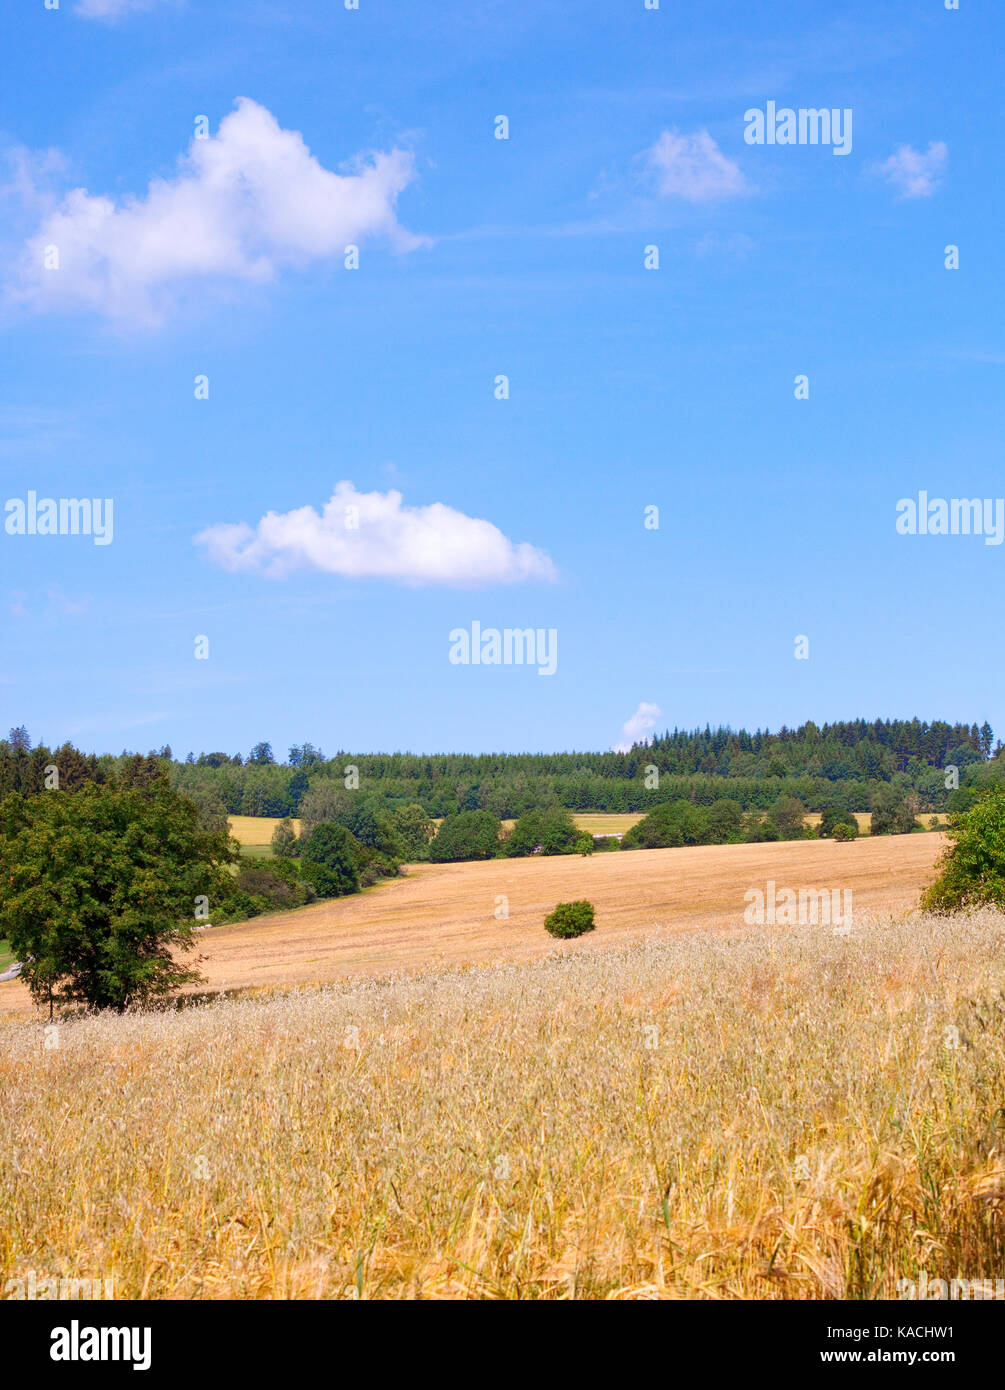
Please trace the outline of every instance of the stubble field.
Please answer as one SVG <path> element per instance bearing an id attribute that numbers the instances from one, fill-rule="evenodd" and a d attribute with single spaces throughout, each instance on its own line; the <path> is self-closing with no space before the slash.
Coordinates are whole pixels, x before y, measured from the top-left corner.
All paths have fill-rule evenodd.
<path id="1" fill-rule="evenodd" d="M 596 907 L 597 930 L 582 941 L 581 950 L 596 950 L 653 934 L 744 931 L 745 892 L 771 881 L 782 887 L 851 890 L 854 912 L 891 913 L 915 906 L 946 840 L 940 832 L 835 843 L 829 840 L 606 853 L 408 867 L 407 875 L 352 896 L 209 930 L 200 937 L 201 969 L 211 990 L 225 992 L 334 981 L 348 975 L 386 974 L 452 964 L 471 964 L 537 958 L 552 947 L 543 929 L 544 916 L 560 901 L 587 897 Z M 15 981 L 0 984 L 0 1012 L 29 1009 L 26 987 Z"/>

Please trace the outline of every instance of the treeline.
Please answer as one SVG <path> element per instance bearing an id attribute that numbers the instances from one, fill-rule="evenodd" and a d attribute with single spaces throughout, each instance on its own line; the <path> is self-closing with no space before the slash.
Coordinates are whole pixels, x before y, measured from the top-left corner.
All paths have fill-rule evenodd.
<path id="1" fill-rule="evenodd" d="M 168 746 L 144 755 L 86 755 L 67 744 L 58 749 L 33 748 L 24 728 L 0 742 L 0 797 L 12 790 L 35 792 L 45 788 L 47 766 L 57 767 L 60 787 L 71 789 L 86 782 L 148 776 L 166 769 L 174 786 L 206 808 L 216 806 L 223 814 L 280 817 L 297 816 L 305 794 L 319 786 L 365 791 L 390 810 L 418 804 L 432 818 L 481 809 L 501 819 L 514 819 L 529 811 L 556 804 L 573 811 L 648 812 L 656 805 L 684 800 L 707 808 L 722 800 L 735 801 L 744 811 L 767 810 L 782 796 L 796 798 L 812 811 L 865 809 L 877 782 L 889 782 L 916 793 L 923 810 L 950 810 L 954 779 L 945 769 L 956 768 L 960 788 L 976 788 L 1005 779 L 1005 759 L 989 725 L 912 720 L 856 721 L 750 733 L 726 728 L 667 732 L 626 752 L 527 754 L 443 755 L 324 753 L 309 742 L 289 749 L 286 762 L 278 762 L 269 743 L 258 743 L 248 754 L 215 752 L 177 760 Z"/>

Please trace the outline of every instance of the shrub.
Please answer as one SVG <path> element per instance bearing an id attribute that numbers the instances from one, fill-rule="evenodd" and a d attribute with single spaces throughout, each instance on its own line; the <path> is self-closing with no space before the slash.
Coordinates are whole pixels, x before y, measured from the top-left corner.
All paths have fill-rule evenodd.
<path id="1" fill-rule="evenodd" d="M 594 852 L 594 841 L 592 836 L 588 835 L 583 835 L 575 842 L 575 852 L 583 856 L 591 856 Z"/>
<path id="2" fill-rule="evenodd" d="M 265 860 L 245 859 L 241 861 L 237 877 L 237 890 L 251 896 L 262 903 L 260 911 L 281 911 L 303 906 L 313 895 L 306 884 L 302 882 L 297 861 L 288 859 L 275 859 Z M 229 913 L 230 904 L 225 904 L 225 910 Z"/>
<path id="3" fill-rule="evenodd" d="M 954 818 L 947 831 L 951 842 L 940 861 L 940 875 L 922 896 L 922 905 L 926 910 L 949 911 L 971 906 L 989 904 L 1005 910 L 1005 787 L 997 786 L 987 791 L 971 810 Z"/>
<path id="4" fill-rule="evenodd" d="M 856 839 L 858 835 L 858 828 L 857 823 L 852 822 L 838 821 L 832 828 L 832 836 L 835 841 L 840 842 L 846 842 Z"/>
<path id="5" fill-rule="evenodd" d="M 244 890 L 237 890 L 225 900 L 223 916 L 224 920 L 235 922 L 245 921 L 250 918 L 261 914 L 261 900 L 257 900 L 253 895 Z"/>
<path id="6" fill-rule="evenodd" d="M 594 906 L 587 900 L 578 900 L 572 902 L 560 903 L 545 919 L 544 925 L 547 931 L 556 938 L 573 938 L 595 929 L 594 914 Z"/>
<path id="7" fill-rule="evenodd" d="M 383 879 L 396 877 L 399 872 L 399 865 L 396 859 L 366 845 L 358 845 L 356 849 L 357 868 L 361 887 L 369 887 Z"/>

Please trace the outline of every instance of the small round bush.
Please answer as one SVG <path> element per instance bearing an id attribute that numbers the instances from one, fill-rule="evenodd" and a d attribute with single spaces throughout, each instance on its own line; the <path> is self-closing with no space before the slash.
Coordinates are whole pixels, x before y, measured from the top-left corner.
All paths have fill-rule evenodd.
<path id="1" fill-rule="evenodd" d="M 582 856 L 588 856 L 594 854 L 594 841 L 592 836 L 584 835 L 575 842 L 575 851 Z"/>
<path id="2" fill-rule="evenodd" d="M 595 929 L 594 906 L 587 900 L 579 900 L 571 902 L 561 903 L 545 918 L 544 927 L 553 936 L 559 938 L 573 938 Z"/>
<path id="3" fill-rule="evenodd" d="M 832 829 L 832 836 L 835 841 L 842 842 L 853 840 L 858 836 L 858 828 L 857 823 L 845 822 L 837 822 Z"/>

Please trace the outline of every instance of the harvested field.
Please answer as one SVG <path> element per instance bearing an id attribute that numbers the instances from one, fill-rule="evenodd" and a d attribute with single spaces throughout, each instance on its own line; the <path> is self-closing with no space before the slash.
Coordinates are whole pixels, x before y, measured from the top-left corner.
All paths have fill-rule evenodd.
<path id="1" fill-rule="evenodd" d="M 202 970 L 211 988 L 229 990 L 329 981 L 348 975 L 417 971 L 441 965 L 522 959 L 544 955 L 553 944 L 542 928 L 544 916 L 560 901 L 588 897 L 597 909 L 597 930 L 584 940 L 583 949 L 595 949 L 656 933 L 744 931 L 744 893 L 773 879 L 779 887 L 851 889 L 855 912 L 894 912 L 915 907 L 946 839 L 941 833 L 886 837 L 839 844 L 828 840 L 627 852 L 408 867 L 408 877 L 381 884 L 361 894 L 211 930 L 201 939 Z M 0 1010 L 28 1007 L 26 987 L 15 981 L 0 985 Z M 500 895 L 508 900 L 509 919 L 496 918 Z"/>

